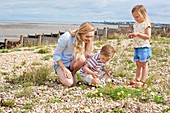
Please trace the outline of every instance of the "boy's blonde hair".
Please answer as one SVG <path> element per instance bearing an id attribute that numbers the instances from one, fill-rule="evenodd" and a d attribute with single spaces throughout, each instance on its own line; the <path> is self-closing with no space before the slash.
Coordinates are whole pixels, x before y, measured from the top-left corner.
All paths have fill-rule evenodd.
<path id="1" fill-rule="evenodd" d="M 113 57 L 114 53 L 115 55 L 115 50 L 111 45 L 107 44 L 103 46 L 100 52 L 100 53 L 106 57 Z"/>
<path id="2" fill-rule="evenodd" d="M 83 23 L 82 23 L 78 29 L 74 32 L 73 32 L 69 30 L 69 31 L 73 38 L 74 37 L 76 38 L 76 42 L 74 46 L 74 52 L 77 58 L 82 55 L 85 54 L 89 54 L 91 52 L 92 48 L 92 42 L 94 38 L 93 36 L 93 38 L 90 42 L 90 43 L 87 44 L 85 51 L 83 49 L 83 43 L 82 36 L 80 35 L 88 33 L 92 31 L 95 31 L 95 28 L 93 24 L 89 22 L 85 22 Z"/>
<path id="3" fill-rule="evenodd" d="M 145 21 L 150 22 L 150 20 L 147 14 L 146 8 L 142 5 L 137 5 L 132 8 L 132 13 L 137 12 Z"/>

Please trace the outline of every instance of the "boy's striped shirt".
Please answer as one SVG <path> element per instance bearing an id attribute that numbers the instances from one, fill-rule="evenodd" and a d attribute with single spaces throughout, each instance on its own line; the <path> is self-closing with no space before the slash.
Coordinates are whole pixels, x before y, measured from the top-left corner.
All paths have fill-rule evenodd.
<path id="1" fill-rule="evenodd" d="M 86 63 L 90 69 L 92 71 L 96 73 L 97 73 L 103 70 L 102 69 L 104 66 L 104 62 L 103 64 L 100 60 L 100 53 L 97 53 L 93 55 L 89 61 L 86 62 L 88 63 Z M 84 68 L 81 68 L 80 73 L 81 74 L 87 73 L 82 69 Z"/>

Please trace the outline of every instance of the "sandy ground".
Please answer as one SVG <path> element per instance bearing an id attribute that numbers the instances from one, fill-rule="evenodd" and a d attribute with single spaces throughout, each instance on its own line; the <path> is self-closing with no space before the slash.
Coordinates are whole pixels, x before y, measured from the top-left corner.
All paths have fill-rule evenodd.
<path id="1" fill-rule="evenodd" d="M 16 40 L 16 39 L 18 40 L 20 36 L 20 35 L 27 36 L 29 34 L 33 35 L 34 34 L 39 34 L 48 33 L 48 34 L 52 33 L 56 34 L 60 31 L 64 32 L 69 30 L 69 29 L 73 30 L 71 29 L 77 29 L 79 26 L 79 24 L 56 24 L 48 23 L 50 24 L 46 23 L 30 23 L 26 24 L 1 24 L 0 27 L 0 41 L 4 41 L 5 38 L 12 40 Z M 102 28 L 106 27 L 113 28 L 117 28 L 117 26 L 115 25 L 110 25 L 98 24 L 94 24 L 96 28 Z"/>

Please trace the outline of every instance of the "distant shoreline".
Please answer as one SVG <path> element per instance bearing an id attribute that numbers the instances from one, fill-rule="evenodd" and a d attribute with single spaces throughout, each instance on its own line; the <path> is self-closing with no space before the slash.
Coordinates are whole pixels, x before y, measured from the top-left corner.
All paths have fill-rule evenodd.
<path id="1" fill-rule="evenodd" d="M 30 23 L 16 22 L 0 21 L 0 40 L 1 42 L 4 41 L 5 37 L 7 39 L 14 40 L 18 40 L 20 36 L 20 35 L 27 36 L 28 34 L 32 35 L 39 34 L 47 33 L 48 34 L 52 33 L 57 34 L 59 31 L 64 32 L 68 31 L 69 29 L 73 30 L 78 28 L 80 24 L 81 23 Z M 104 27 L 115 28 L 115 29 L 119 27 L 117 25 L 101 24 L 97 23 L 93 23 L 96 28 L 98 28 L 103 29 Z"/>

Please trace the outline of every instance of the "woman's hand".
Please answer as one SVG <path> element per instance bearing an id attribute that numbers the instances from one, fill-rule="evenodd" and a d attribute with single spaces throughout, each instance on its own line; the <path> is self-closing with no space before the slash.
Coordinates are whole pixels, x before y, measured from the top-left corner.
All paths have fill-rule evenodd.
<path id="1" fill-rule="evenodd" d="M 65 68 L 64 67 L 63 71 L 66 78 L 72 78 L 73 77 L 72 74 L 69 69 Z"/>

